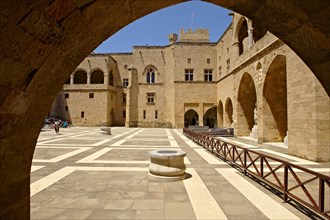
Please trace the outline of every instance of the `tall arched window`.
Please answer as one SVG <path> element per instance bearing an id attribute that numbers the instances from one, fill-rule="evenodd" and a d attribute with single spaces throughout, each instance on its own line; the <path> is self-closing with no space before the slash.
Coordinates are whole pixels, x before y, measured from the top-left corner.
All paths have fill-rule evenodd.
<path id="1" fill-rule="evenodd" d="M 238 35 L 239 51 L 239 55 L 240 55 L 245 51 L 247 46 L 245 41 L 248 37 L 248 27 L 246 19 L 242 18 L 242 20 L 239 26 L 238 27 Z"/>
<path id="2" fill-rule="evenodd" d="M 155 72 L 153 68 L 149 68 L 149 69 L 146 76 L 147 76 L 147 83 L 155 83 Z"/>

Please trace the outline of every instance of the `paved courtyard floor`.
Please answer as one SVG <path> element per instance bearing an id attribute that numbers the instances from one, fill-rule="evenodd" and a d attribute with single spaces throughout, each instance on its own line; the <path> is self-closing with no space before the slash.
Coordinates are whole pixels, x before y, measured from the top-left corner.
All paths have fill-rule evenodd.
<path id="1" fill-rule="evenodd" d="M 155 128 L 130 128 L 116 127 L 112 128 L 112 135 L 100 134 L 100 128 L 74 127 L 60 130 L 60 134 L 56 135 L 54 130 L 43 130 L 40 134 L 35 151 L 31 173 L 31 219 L 162 219 L 215 219 L 311 219 L 289 203 L 283 203 L 282 199 L 261 185 L 244 176 L 238 171 L 200 147 L 182 134 L 182 130 Z M 185 159 L 187 178 L 180 181 L 167 181 L 156 179 L 148 175 L 149 156 L 147 152 L 158 149 L 174 149 L 186 151 L 187 155 Z M 250 140 L 246 141 L 232 137 L 230 141 L 245 142 L 247 147 L 261 150 L 267 153 L 279 156 L 292 162 L 329 174 L 328 164 L 321 164 L 297 158 L 286 154 L 286 149 L 278 147 L 267 146 L 263 147 Z"/>

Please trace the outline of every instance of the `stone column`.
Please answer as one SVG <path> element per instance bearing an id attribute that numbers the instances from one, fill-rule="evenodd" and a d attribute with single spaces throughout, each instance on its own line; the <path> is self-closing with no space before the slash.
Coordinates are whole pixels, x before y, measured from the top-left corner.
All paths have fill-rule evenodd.
<path id="1" fill-rule="evenodd" d="M 70 76 L 70 85 L 73 85 L 74 83 L 74 75 L 72 73 Z"/>
<path id="2" fill-rule="evenodd" d="M 109 74 L 105 75 L 104 76 L 104 83 L 105 85 L 109 84 Z"/>
<path id="3" fill-rule="evenodd" d="M 248 31 L 249 46 L 249 50 L 253 45 L 254 43 L 253 34 L 253 28 L 249 28 Z"/>
<path id="4" fill-rule="evenodd" d="M 87 74 L 87 84 L 91 84 L 90 81 L 90 74 Z"/>

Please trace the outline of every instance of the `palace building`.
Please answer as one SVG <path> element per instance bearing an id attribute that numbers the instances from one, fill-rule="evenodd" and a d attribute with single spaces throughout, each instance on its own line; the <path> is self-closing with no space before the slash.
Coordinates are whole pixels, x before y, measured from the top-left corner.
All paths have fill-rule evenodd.
<path id="1" fill-rule="evenodd" d="M 329 159 L 330 102 L 327 93 L 307 65 L 282 41 L 266 30 L 256 25 L 246 17 L 232 12 L 232 22 L 217 42 L 209 42 L 208 29 L 180 30 L 179 35 L 170 33 L 168 46 L 134 46 L 131 53 L 90 54 L 73 72 L 54 102 L 50 115 L 72 121 L 73 125 L 82 126 L 100 126 L 153 127 L 181 128 L 191 125 L 206 125 L 210 127 L 221 127 L 234 128 L 235 136 L 242 137 L 248 136 L 260 143 L 284 142 L 290 154 L 313 160 L 325 161 Z"/>

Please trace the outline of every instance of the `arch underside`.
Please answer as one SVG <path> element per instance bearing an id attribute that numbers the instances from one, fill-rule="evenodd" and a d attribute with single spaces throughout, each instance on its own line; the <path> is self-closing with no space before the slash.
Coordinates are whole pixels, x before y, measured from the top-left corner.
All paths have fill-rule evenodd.
<path id="1" fill-rule="evenodd" d="M 268 141 L 273 142 L 283 141 L 284 138 L 288 129 L 287 116 L 287 96 L 286 73 L 286 57 L 279 55 L 274 60 L 270 66 L 265 79 L 263 93 L 263 129 L 264 127 L 263 137 L 264 141 Z"/>
<path id="2" fill-rule="evenodd" d="M 254 112 L 257 104 L 256 103 L 257 99 L 256 95 L 256 91 L 255 87 L 254 82 L 250 74 L 246 73 L 245 73 L 242 78 L 239 87 L 238 94 L 237 115 L 237 119 L 238 135 L 245 136 L 249 136 L 250 133 L 252 129 L 255 124 L 254 116 Z"/>

